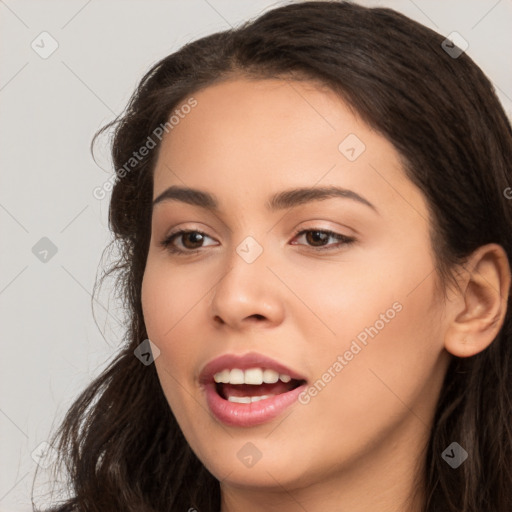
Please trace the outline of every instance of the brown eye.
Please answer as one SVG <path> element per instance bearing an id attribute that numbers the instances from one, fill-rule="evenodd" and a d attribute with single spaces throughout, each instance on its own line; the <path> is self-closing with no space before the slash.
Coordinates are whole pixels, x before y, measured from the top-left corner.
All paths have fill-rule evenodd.
<path id="1" fill-rule="evenodd" d="M 314 246 L 322 246 L 329 240 L 330 236 L 330 235 L 325 232 L 321 231 L 316 231 L 310 230 L 312 231 L 308 231 L 306 235 L 306 239 L 308 243 Z"/>
<path id="2" fill-rule="evenodd" d="M 308 229 L 297 232 L 294 238 L 299 238 L 304 237 L 307 246 L 311 247 L 312 249 L 320 251 L 325 250 L 333 250 L 341 248 L 341 246 L 347 246 L 355 242 L 355 238 L 346 236 L 329 230 L 311 229 Z M 334 239 L 339 242 L 335 244 L 328 244 L 329 239 Z M 304 245 L 295 243 L 294 245 Z"/>
<path id="3" fill-rule="evenodd" d="M 179 253 L 184 254 L 197 252 L 201 249 L 206 238 L 212 238 L 205 234 L 196 230 L 181 230 L 170 235 L 160 243 L 164 247 L 171 253 Z M 181 240 L 181 244 L 176 244 L 175 240 Z M 211 246 L 215 244 L 207 244 Z"/>
<path id="4" fill-rule="evenodd" d="M 182 232 L 182 238 L 183 246 L 189 249 L 195 249 L 201 246 L 204 238 L 203 234 L 199 232 Z"/>

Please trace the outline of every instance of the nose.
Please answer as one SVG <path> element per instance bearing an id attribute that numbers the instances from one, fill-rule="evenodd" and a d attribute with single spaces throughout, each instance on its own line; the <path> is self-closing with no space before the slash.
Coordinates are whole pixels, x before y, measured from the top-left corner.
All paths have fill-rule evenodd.
<path id="1" fill-rule="evenodd" d="M 227 325 L 235 329 L 242 329 L 251 325 L 272 326 L 279 325 L 284 319 L 283 286 L 277 278 L 274 272 L 267 267 L 269 261 L 264 250 L 254 261 L 249 262 L 233 249 L 225 274 L 213 289 L 210 307 L 212 320 L 217 324 Z"/>

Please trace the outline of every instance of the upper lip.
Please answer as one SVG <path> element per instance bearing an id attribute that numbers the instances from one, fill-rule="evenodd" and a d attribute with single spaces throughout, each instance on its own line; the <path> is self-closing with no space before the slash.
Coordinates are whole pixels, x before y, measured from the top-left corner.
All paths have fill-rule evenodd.
<path id="1" fill-rule="evenodd" d="M 255 352 L 251 352 L 244 355 L 230 354 L 225 354 L 214 359 L 207 363 L 200 372 L 199 379 L 201 384 L 206 384 L 214 381 L 214 375 L 222 370 L 235 368 L 243 370 L 254 368 L 261 368 L 274 370 L 281 374 L 285 374 L 296 380 L 305 380 L 307 379 L 296 371 L 269 357 Z"/>

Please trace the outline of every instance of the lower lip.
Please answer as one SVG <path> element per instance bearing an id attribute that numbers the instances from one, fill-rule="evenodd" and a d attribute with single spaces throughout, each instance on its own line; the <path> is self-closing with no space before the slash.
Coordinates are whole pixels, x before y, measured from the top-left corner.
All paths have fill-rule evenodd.
<path id="1" fill-rule="evenodd" d="M 236 403 L 223 399 L 217 392 L 214 383 L 205 386 L 207 404 L 210 410 L 217 419 L 226 425 L 238 427 L 250 427 L 266 423 L 277 417 L 297 400 L 299 395 L 307 386 L 304 384 L 290 391 L 276 395 L 272 397 L 247 404 Z"/>

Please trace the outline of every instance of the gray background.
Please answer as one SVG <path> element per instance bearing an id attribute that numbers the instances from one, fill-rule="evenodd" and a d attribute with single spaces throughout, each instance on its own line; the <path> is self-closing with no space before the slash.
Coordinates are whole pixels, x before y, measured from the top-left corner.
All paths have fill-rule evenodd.
<path id="1" fill-rule="evenodd" d="M 29 497 L 37 459 L 37 447 L 47 439 L 77 394 L 113 357 L 122 332 L 123 314 L 105 292 L 95 305 L 96 325 L 91 310 L 91 295 L 102 251 L 110 239 L 107 227 L 108 197 L 99 201 L 91 193 L 109 177 L 109 152 L 98 144 L 96 164 L 88 150 L 94 131 L 121 112 L 141 76 L 152 64 L 190 40 L 231 27 L 281 2 L 239 0 L 121 1 L 26 1 L 0 0 L 0 178 L 0 221 L 2 236 L 0 287 L 0 326 L 2 339 L 0 363 L 0 512 L 31 510 Z M 512 110 L 511 22 L 512 4 L 510 0 L 451 1 L 397 0 L 360 3 L 392 7 L 444 35 L 457 31 L 470 43 L 467 52 L 492 80 L 510 118 Z M 57 50 L 45 59 L 31 47 L 33 40 L 41 52 L 51 49 L 49 36 L 39 36 L 46 30 L 58 44 Z M 46 471 L 40 470 L 36 485 L 37 496 L 43 492 Z M 45 255 L 43 237 L 49 238 L 58 251 Z"/>

